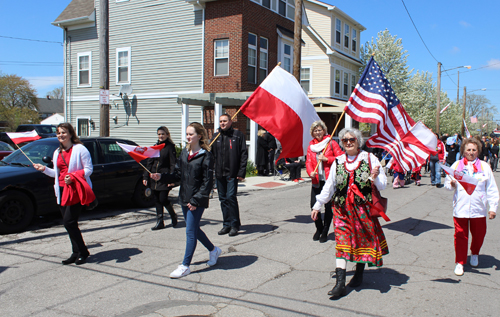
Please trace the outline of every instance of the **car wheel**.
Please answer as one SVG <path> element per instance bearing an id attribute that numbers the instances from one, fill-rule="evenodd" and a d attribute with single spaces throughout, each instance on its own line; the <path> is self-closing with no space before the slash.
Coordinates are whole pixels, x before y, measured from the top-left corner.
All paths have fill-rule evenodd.
<path id="1" fill-rule="evenodd" d="M 133 196 L 133 202 L 138 206 L 142 208 L 148 208 L 153 206 L 155 202 L 154 197 L 150 192 L 148 196 L 148 189 L 149 191 L 151 190 L 147 187 L 143 185 L 142 181 L 141 181 L 137 183 Z"/>
<path id="2" fill-rule="evenodd" d="M 3 234 L 19 232 L 26 228 L 32 221 L 34 214 L 33 204 L 30 198 L 24 193 L 17 191 L 10 191 L 0 194 L 0 233 Z"/>

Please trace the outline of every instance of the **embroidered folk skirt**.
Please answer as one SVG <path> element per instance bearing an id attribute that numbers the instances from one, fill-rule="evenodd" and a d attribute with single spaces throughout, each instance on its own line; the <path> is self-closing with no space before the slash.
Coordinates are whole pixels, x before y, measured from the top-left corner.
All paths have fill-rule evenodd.
<path id="1" fill-rule="evenodd" d="M 345 206 L 341 208 L 334 208 L 334 214 L 336 249 L 336 257 L 345 259 L 348 261 L 359 263 L 368 263 L 369 266 L 383 266 L 382 256 L 388 254 L 389 252 L 384 233 L 377 218 L 373 218 L 369 216 L 369 206 L 365 205 L 354 205 L 353 210 L 348 210 Z"/>

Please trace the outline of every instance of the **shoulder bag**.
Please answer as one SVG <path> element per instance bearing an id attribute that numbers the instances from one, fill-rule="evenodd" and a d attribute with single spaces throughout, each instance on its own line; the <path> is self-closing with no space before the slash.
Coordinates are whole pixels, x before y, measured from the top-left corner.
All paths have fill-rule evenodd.
<path id="1" fill-rule="evenodd" d="M 373 217 L 381 217 L 386 221 L 390 221 L 390 218 L 386 215 L 388 203 L 388 199 L 384 197 L 382 197 L 380 193 L 373 180 L 371 184 L 372 188 L 372 200 L 370 212 L 370 216 Z M 372 168 L 370 155 L 368 155 L 369 167 L 371 172 Z"/>

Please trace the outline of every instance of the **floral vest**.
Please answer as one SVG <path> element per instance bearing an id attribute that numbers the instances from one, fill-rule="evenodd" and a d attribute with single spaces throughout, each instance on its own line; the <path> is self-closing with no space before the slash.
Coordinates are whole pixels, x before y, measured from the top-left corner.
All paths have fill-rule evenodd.
<path id="1" fill-rule="evenodd" d="M 345 206 L 349 187 L 355 184 L 364 198 L 354 194 L 354 203 L 357 205 L 362 205 L 368 202 L 372 202 L 372 181 L 369 179 L 370 175 L 369 163 L 365 160 L 370 159 L 369 155 L 358 162 L 359 166 L 352 171 L 348 171 L 345 166 L 346 162 L 346 155 L 343 155 L 336 158 L 336 189 L 332 198 L 332 202 L 336 208 L 341 208 Z"/>

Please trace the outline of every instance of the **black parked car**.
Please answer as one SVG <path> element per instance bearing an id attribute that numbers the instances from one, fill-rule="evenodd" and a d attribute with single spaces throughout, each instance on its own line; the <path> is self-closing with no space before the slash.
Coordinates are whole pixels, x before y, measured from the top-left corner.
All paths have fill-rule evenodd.
<path id="1" fill-rule="evenodd" d="M 56 137 L 56 126 L 47 124 L 21 124 L 17 126 L 16 132 L 26 132 L 36 130 L 37 134 L 42 138 Z M 12 146 L 14 146 L 14 144 L 5 132 L 0 132 L 0 141 L 7 143 Z M 19 144 L 19 146 L 27 144 L 27 142 Z"/>
<path id="2" fill-rule="evenodd" d="M 43 215 L 59 211 L 54 193 L 54 179 L 34 169 L 31 162 L 18 150 L 0 161 L 0 234 L 17 232 L 21 231 L 29 225 L 35 215 Z M 147 194 L 146 187 L 142 184 L 143 168 L 115 143 L 117 142 L 133 145 L 138 145 L 131 141 L 113 138 L 90 137 L 80 139 L 88 149 L 91 155 L 93 163 L 93 173 L 91 177 L 93 188 L 99 203 L 118 201 L 128 198 L 132 198 L 133 202 L 140 207 L 151 207 L 154 203 L 154 198 Z M 52 167 L 52 154 L 59 145 L 57 138 L 47 138 L 34 141 L 22 147 L 22 149 L 34 163 L 39 163 Z"/>

